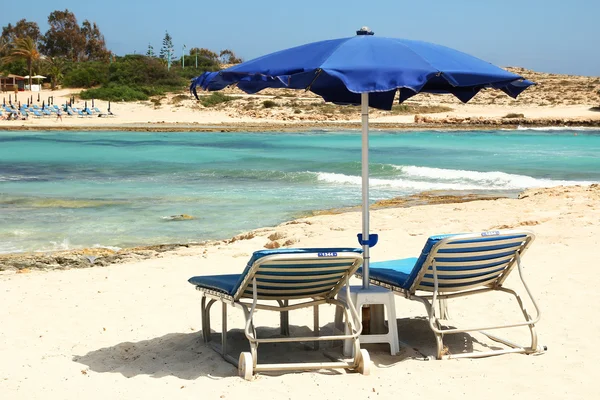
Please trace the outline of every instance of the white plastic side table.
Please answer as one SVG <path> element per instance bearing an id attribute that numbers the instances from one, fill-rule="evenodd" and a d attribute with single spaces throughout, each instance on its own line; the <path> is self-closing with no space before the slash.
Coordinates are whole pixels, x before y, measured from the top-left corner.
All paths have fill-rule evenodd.
<path id="1" fill-rule="evenodd" d="M 350 286 L 350 294 L 353 302 L 360 316 L 363 305 L 371 305 L 371 327 L 375 327 L 374 331 L 386 329 L 377 329 L 377 324 L 382 328 L 384 324 L 383 308 L 387 309 L 388 331 L 384 334 L 377 333 L 371 334 L 361 334 L 358 339 L 361 343 L 389 343 L 391 355 L 395 355 L 399 350 L 399 342 L 396 319 L 395 306 L 395 300 L 393 292 L 384 288 L 377 286 L 371 286 L 367 289 L 363 289 L 362 286 Z M 353 349 L 351 340 L 344 341 L 344 356 L 352 356 Z M 341 327 L 343 320 L 342 310 L 336 309 L 335 323 L 336 327 Z M 347 290 L 343 289 L 338 294 L 338 299 L 345 302 Z M 345 332 L 347 333 L 347 325 L 343 323 Z"/>

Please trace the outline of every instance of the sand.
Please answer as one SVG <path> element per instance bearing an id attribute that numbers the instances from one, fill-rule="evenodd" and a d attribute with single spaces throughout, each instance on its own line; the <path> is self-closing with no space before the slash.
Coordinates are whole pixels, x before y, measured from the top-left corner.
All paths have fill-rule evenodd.
<path id="1" fill-rule="evenodd" d="M 317 216 L 257 230 L 245 240 L 221 241 L 197 247 L 161 253 L 157 258 L 83 269 L 0 273 L 0 399 L 228 399 L 382 398 L 423 397 L 507 399 L 512 397 L 532 399 L 598 398 L 598 368 L 595 340 L 600 326 L 599 276 L 592 271 L 598 259 L 600 228 L 600 185 L 587 186 L 529 190 L 518 199 L 505 199 L 375 210 L 372 214 L 371 229 L 380 234 L 380 242 L 372 251 L 373 261 L 417 255 L 429 235 L 508 228 L 530 229 L 538 237 L 523 259 L 527 281 L 543 312 L 538 328 L 540 344 L 549 346 L 546 353 L 536 356 L 513 354 L 480 359 L 429 361 L 425 358 L 434 353 L 435 341 L 424 320 L 425 310 L 419 303 L 396 297 L 397 324 L 403 345 L 399 354 L 391 357 L 387 344 L 365 345 L 374 360 L 370 377 L 343 370 L 258 375 L 251 383 L 239 378 L 235 369 L 201 341 L 200 295 L 186 280 L 200 274 L 240 273 L 253 250 L 262 249 L 271 234 L 278 232 L 282 242 L 292 239 L 294 247 L 321 246 L 355 246 L 361 220 L 359 212 Z M 496 295 L 481 295 L 470 300 L 450 301 L 451 316 L 463 322 L 488 318 L 493 321 L 508 321 L 520 317 L 516 305 Z M 470 334 L 447 337 L 450 352 L 459 352 L 465 347 L 479 349 L 497 345 L 483 336 Z M 292 329 L 304 330 L 312 321 L 309 311 L 290 314 Z M 241 344 L 242 312 L 230 310 L 229 326 L 237 329 L 232 342 Z M 277 313 L 259 312 L 257 325 L 276 329 L 278 322 Z M 333 322 L 333 309 L 322 308 L 321 323 L 325 330 Z M 267 357 L 288 351 L 287 347 L 265 348 L 260 349 Z M 320 353 L 292 349 L 300 357 L 314 357 Z M 220 329 L 218 307 L 214 308 L 213 329 Z M 514 273 L 506 285 L 522 290 Z M 528 336 L 521 329 L 507 334 L 516 339 Z"/>

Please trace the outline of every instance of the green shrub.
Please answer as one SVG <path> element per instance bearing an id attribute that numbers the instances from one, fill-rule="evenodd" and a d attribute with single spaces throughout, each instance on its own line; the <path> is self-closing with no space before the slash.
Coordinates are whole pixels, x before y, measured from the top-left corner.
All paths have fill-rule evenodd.
<path id="1" fill-rule="evenodd" d="M 155 97 L 150 99 L 150 102 L 152 102 L 155 108 L 159 108 L 161 104 L 161 102 L 164 98 L 164 96 L 160 96 L 162 97 Z"/>
<path id="2" fill-rule="evenodd" d="M 81 99 L 97 99 L 115 101 L 131 101 L 148 100 L 149 96 L 138 88 L 134 88 L 129 86 L 109 85 L 100 88 L 84 90 L 79 95 Z"/>
<path id="3" fill-rule="evenodd" d="M 272 108 L 277 106 L 277 103 L 275 101 L 271 100 L 266 100 L 262 102 L 264 108 Z"/>
<path id="4" fill-rule="evenodd" d="M 102 85 L 101 89 L 96 89 L 92 91 L 87 90 L 81 93 L 86 98 L 93 98 L 131 101 L 146 100 L 150 97 L 164 94 L 169 91 L 180 91 L 189 86 L 190 78 L 197 76 L 205 70 L 219 70 L 219 64 L 207 61 L 202 57 L 198 57 L 198 69 L 195 68 L 195 56 L 193 69 L 189 63 L 191 59 L 186 56 L 186 68 L 182 69 L 180 64 L 174 63 L 169 70 L 163 59 L 141 55 L 127 55 L 122 57 L 118 57 L 110 64 L 98 62 L 82 62 L 72 63 L 67 67 L 63 81 L 64 86 L 89 88 Z M 222 98 L 211 105 L 223 102 Z"/>
<path id="5" fill-rule="evenodd" d="M 520 113 L 510 113 L 506 115 L 502 118 L 512 119 L 513 118 L 523 118 L 525 117 L 524 114 Z"/>
<path id="6" fill-rule="evenodd" d="M 88 88 L 108 83 L 108 72 L 109 68 L 107 64 L 99 62 L 83 62 L 74 64 L 73 64 L 71 69 L 68 70 L 65 75 L 63 81 L 63 85 L 69 87 L 81 87 Z"/>
<path id="7" fill-rule="evenodd" d="M 409 114 L 418 114 L 439 113 L 452 111 L 452 108 L 444 106 L 434 106 L 419 105 L 401 104 L 393 105 L 391 112 L 394 114 L 402 114 L 400 115 Z"/>
<path id="8" fill-rule="evenodd" d="M 189 99 L 189 95 L 179 94 L 177 95 L 176 95 L 172 98 L 171 103 L 175 105 L 180 105 L 181 102 Z"/>
<path id="9" fill-rule="evenodd" d="M 210 94 L 212 95 L 200 97 L 200 100 L 201 104 L 205 107 L 212 107 L 216 105 L 234 100 L 234 98 L 230 96 L 225 95 L 219 92 L 214 92 Z"/>

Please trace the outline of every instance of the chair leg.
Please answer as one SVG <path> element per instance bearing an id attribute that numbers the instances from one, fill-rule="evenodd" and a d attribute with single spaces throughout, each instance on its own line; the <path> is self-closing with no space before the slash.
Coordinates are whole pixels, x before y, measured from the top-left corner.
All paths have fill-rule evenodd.
<path id="1" fill-rule="evenodd" d="M 447 299 L 443 298 L 445 299 L 439 299 L 438 302 L 440 312 L 439 319 L 442 320 L 448 320 L 450 317 L 448 309 L 448 303 Z"/>
<path id="2" fill-rule="evenodd" d="M 320 306 L 316 305 L 313 308 L 313 319 L 314 331 L 313 329 L 314 336 L 320 336 L 319 317 L 319 307 Z M 315 341 L 314 340 L 313 345 L 314 350 L 318 350 L 319 348 L 319 341 Z"/>
<path id="3" fill-rule="evenodd" d="M 469 328 L 453 328 L 442 330 L 442 325 L 439 318 L 435 315 L 436 311 L 435 307 L 425 299 L 413 295 L 411 299 L 419 301 L 425 305 L 428 313 L 430 326 L 436 338 L 437 348 L 436 359 L 449 358 L 484 357 L 509 353 L 522 353 L 531 354 L 545 351 L 547 349 L 538 345 L 537 333 L 534 326 L 538 319 L 533 319 L 526 309 L 520 296 L 514 290 L 502 287 L 496 289 L 511 294 L 515 297 L 525 319 L 524 323 L 501 326 L 494 326 L 483 328 L 477 328 L 473 327 Z M 483 334 L 495 341 L 510 347 L 510 349 L 465 353 L 450 355 L 443 355 L 444 348 L 443 339 L 444 334 L 455 334 L 463 332 L 478 332 Z M 487 330 L 514 328 L 520 326 L 526 326 L 530 329 L 531 342 L 530 346 L 523 346 L 485 331 Z"/>
<path id="4" fill-rule="evenodd" d="M 337 305 L 336 305 L 334 321 L 334 326 L 335 330 L 341 332 L 339 333 L 343 333 L 345 332 L 344 321 L 344 310 L 341 306 Z"/>
<path id="5" fill-rule="evenodd" d="M 202 325 L 203 339 L 205 343 L 209 342 L 211 338 L 210 310 L 212 306 L 217 300 L 210 300 L 206 305 L 206 297 L 203 296 L 202 301 Z"/>
<path id="6" fill-rule="evenodd" d="M 224 302 L 222 302 L 222 325 L 221 342 L 222 340 L 221 348 L 222 354 L 223 356 L 227 354 L 227 331 L 228 333 L 227 324 L 227 304 Z"/>
<path id="7" fill-rule="evenodd" d="M 206 344 L 207 340 L 206 323 L 206 297 L 202 295 L 201 302 L 201 318 L 202 332 L 203 340 Z"/>
<path id="8" fill-rule="evenodd" d="M 280 334 L 283 336 L 288 336 L 290 335 L 289 326 L 289 311 L 284 311 L 280 312 Z M 280 307 L 287 307 L 288 305 L 288 300 L 278 300 Z"/>
<path id="9" fill-rule="evenodd" d="M 435 311 L 432 305 L 425 299 L 415 296 L 410 299 L 416 300 L 422 303 L 425 307 L 427 311 L 430 327 L 434 328 L 433 327 L 434 323 L 437 327 L 440 331 L 441 325 L 437 319 L 434 314 Z M 443 345 L 443 334 L 439 333 L 432 329 L 432 334 L 433 332 L 436 340 L 436 359 L 442 359 Z"/>
<path id="10" fill-rule="evenodd" d="M 541 351 L 538 347 L 538 342 L 537 333 L 535 329 L 535 324 L 532 319 L 530 314 L 528 313 L 520 296 L 514 290 L 502 287 L 499 290 L 513 295 L 516 299 L 519 306 L 524 317 L 526 322 L 532 322 L 526 325 L 530 331 L 531 343 L 529 347 L 524 347 L 492 334 L 482 331 L 480 331 L 491 339 L 504 344 L 510 347 L 517 349 L 523 349 L 525 353 L 529 354 L 534 353 Z"/>

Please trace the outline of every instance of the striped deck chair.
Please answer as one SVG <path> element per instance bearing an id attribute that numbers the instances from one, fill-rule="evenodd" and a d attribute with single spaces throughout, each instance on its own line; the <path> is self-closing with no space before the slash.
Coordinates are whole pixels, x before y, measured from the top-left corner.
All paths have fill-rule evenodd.
<path id="1" fill-rule="evenodd" d="M 364 374 L 369 374 L 370 361 L 368 352 L 360 349 L 358 338 L 362 328 L 358 314 L 353 304 L 336 300 L 335 296 L 344 287 L 349 291 L 348 280 L 362 263 L 362 250 L 345 248 L 299 248 L 256 251 L 252 256 L 241 274 L 205 276 L 192 277 L 188 280 L 202 293 L 202 330 L 204 341 L 209 344 L 229 362 L 237 366 L 240 376 L 247 380 L 251 380 L 254 372 L 344 368 L 355 369 Z M 258 364 L 258 345 L 264 343 L 299 342 L 313 341 L 316 349 L 320 340 L 348 340 L 354 341 L 355 355 L 352 360 L 315 363 L 305 363 Z M 246 321 L 244 331 L 250 345 L 250 352 L 242 352 L 237 359 L 227 353 L 227 305 L 231 305 L 243 310 Z M 343 309 L 349 334 L 319 335 L 319 321 L 318 306 L 324 304 L 332 304 Z M 314 313 L 314 335 L 306 337 L 290 337 L 289 330 L 288 311 L 312 306 Z M 256 310 L 267 310 L 280 312 L 281 337 L 258 338 L 253 319 Z M 222 302 L 222 322 L 221 345 L 211 342 L 210 317 L 210 308 L 217 300 Z"/>
<path id="2" fill-rule="evenodd" d="M 421 302 L 427 309 L 430 326 L 435 335 L 437 344 L 437 358 L 482 357 L 506 353 L 541 353 L 546 347 L 538 347 L 535 324 L 539 321 L 541 313 L 523 277 L 521 258 L 534 239 L 532 232 L 517 230 L 506 230 L 469 234 L 432 236 L 427 240 L 420 257 L 371 263 L 369 270 L 369 279 L 371 283 L 387 288 L 409 299 Z M 508 324 L 484 327 L 450 328 L 442 325 L 441 320 L 447 320 L 447 299 L 490 292 L 497 291 L 508 293 L 515 296 L 525 320 Z M 444 354 L 443 335 L 479 331 L 495 341 L 502 343 L 509 347 L 497 350 L 454 354 Z M 516 344 L 485 331 L 526 325 L 530 329 L 531 343 L 525 347 Z M 503 286 L 506 278 L 517 266 L 521 281 L 535 309 L 536 315 L 533 319 L 527 311 L 519 295 L 514 291 Z M 362 277 L 362 268 L 358 268 L 357 275 Z"/>

